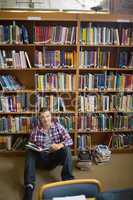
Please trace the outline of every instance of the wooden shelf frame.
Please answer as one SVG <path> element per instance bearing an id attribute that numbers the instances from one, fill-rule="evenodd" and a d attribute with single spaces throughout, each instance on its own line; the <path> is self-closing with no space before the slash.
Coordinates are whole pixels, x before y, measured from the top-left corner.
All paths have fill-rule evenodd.
<path id="1" fill-rule="evenodd" d="M 78 78 L 80 73 L 92 72 L 94 73 L 99 72 L 110 71 L 126 73 L 133 73 L 133 68 L 124 68 L 122 69 L 115 66 L 107 68 L 80 68 L 79 58 L 80 56 L 80 48 L 86 49 L 91 48 L 112 48 L 117 51 L 117 49 L 127 49 L 132 52 L 133 45 L 84 45 L 80 44 L 80 33 L 81 23 L 91 22 L 102 23 L 104 22 L 109 23 L 133 23 L 133 15 L 111 14 L 90 14 L 53 12 L 48 12 L 20 11 L 22 12 L 4 10 L 0 12 L 0 23 L 3 21 L 15 21 L 27 23 L 32 23 L 44 21 L 45 22 L 59 22 L 64 23 L 68 22 L 76 24 L 77 28 L 76 33 L 77 31 L 77 39 L 76 44 L 72 45 L 68 45 L 52 44 L 38 44 L 34 42 L 29 44 L 0 44 L 0 49 L 4 48 L 8 49 L 19 48 L 26 49 L 30 51 L 31 48 L 33 53 L 36 48 L 40 48 L 44 47 L 58 49 L 66 48 L 67 49 L 71 48 L 71 49 L 76 51 L 76 62 L 73 68 L 54 68 L 54 69 L 42 67 L 43 68 L 36 68 L 33 64 L 32 68 L 21 69 L 9 68 L 0 68 L 0 73 L 11 73 L 15 74 L 22 73 L 34 76 L 35 73 L 43 73 L 50 72 L 48 73 L 57 72 L 73 72 L 76 76 L 76 82 L 74 91 L 36 91 L 34 85 L 31 83 L 33 79 L 29 82 L 31 86 L 30 89 L 26 89 L 15 91 L 4 91 L 5 94 L 29 93 L 34 94 L 38 93 L 55 94 L 59 95 L 62 94 L 70 94 L 75 96 L 75 104 L 74 111 L 70 112 L 57 112 L 59 113 L 54 112 L 53 115 L 63 115 L 67 114 L 74 115 L 75 119 L 75 129 L 71 132 L 74 133 L 74 147 L 73 151 L 74 155 L 77 155 L 77 140 L 78 134 L 90 134 L 101 133 L 99 134 L 106 133 L 117 133 L 124 132 L 129 133 L 133 130 L 123 130 L 91 131 L 86 131 L 78 130 L 78 114 L 83 112 L 78 112 L 78 98 L 81 93 L 111 94 L 112 93 L 132 93 L 133 91 L 126 91 L 106 90 L 108 89 L 97 91 L 99 90 L 90 90 L 92 91 L 84 90 L 80 90 L 79 87 Z M 38 113 L 32 112 L 28 112 L 16 112 L 0 113 L 0 116 L 5 115 L 13 116 L 16 115 L 34 115 Z M 128 150 L 122 149 L 124 150 L 112 150 L 119 152 L 133 152 L 132 148 Z M 97 112 L 95 113 L 108 113 L 115 114 L 122 111 L 114 112 L 116 111 L 103 112 L 105 111 Z M 12 152 L 16 155 L 23 154 L 23 152 Z M 7 151 L 5 154 L 13 153 Z M 0 94 L 3 94 L 3 91 L 0 91 Z M 87 114 L 85 112 L 82 114 Z M 127 111 L 123 113 L 128 113 Z M 9 135 L 3 133 L 4 135 Z M 25 133 L 21 133 L 25 135 Z M 18 76 L 21 77 L 21 75 Z"/>

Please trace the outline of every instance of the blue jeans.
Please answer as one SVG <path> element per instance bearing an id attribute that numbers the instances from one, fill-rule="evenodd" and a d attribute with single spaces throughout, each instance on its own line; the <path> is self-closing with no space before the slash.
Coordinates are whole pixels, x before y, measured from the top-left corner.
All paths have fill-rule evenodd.
<path id="1" fill-rule="evenodd" d="M 56 167 L 58 165 L 63 165 L 61 175 L 62 180 L 69 180 L 74 178 L 74 176 L 72 174 L 72 158 L 71 151 L 69 147 L 65 147 L 51 153 L 39 152 L 38 152 L 31 150 L 27 150 L 27 153 L 25 162 L 24 179 L 24 184 L 25 186 L 29 184 L 35 185 L 35 179 L 36 167 L 41 165 L 45 169 L 52 169 Z"/>

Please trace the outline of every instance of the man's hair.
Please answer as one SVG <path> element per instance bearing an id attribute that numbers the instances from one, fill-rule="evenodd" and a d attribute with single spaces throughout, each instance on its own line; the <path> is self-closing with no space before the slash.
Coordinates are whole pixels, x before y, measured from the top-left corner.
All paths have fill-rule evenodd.
<path id="1" fill-rule="evenodd" d="M 49 109 L 45 107 L 43 108 L 41 108 L 39 112 L 39 115 L 44 112 L 45 112 L 49 111 L 50 113 L 50 109 Z"/>

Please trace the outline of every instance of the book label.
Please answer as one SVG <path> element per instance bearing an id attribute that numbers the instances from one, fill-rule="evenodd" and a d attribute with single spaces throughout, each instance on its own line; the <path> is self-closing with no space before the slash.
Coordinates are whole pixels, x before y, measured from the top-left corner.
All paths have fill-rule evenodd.
<path id="1" fill-rule="evenodd" d="M 41 20 L 42 18 L 38 16 L 29 16 L 28 15 L 27 20 Z"/>

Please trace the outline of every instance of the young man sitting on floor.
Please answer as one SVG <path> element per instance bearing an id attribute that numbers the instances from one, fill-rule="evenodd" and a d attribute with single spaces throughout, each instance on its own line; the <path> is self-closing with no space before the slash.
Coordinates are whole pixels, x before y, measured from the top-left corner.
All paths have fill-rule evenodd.
<path id="1" fill-rule="evenodd" d="M 61 178 L 63 180 L 69 180 L 74 178 L 73 174 L 72 173 L 72 157 L 70 147 L 73 143 L 72 139 L 67 131 L 61 124 L 57 122 L 53 122 L 51 118 L 51 114 L 49 110 L 42 110 L 44 111 L 40 112 L 39 119 L 39 123 L 37 127 L 33 129 L 29 141 L 30 142 L 36 145 L 40 150 L 44 148 L 44 152 L 43 150 L 39 152 L 31 149 L 27 149 L 26 159 L 25 161 L 24 180 L 25 190 L 24 199 L 22 200 L 32 200 L 32 197 L 35 185 L 35 177 L 36 167 L 40 162 L 44 167 L 46 169 L 52 169 L 56 167 L 58 165 L 62 165 Z"/>

